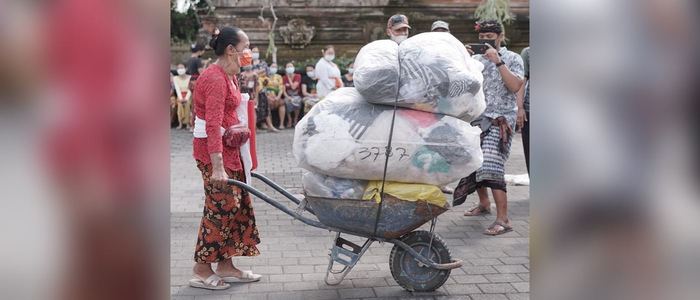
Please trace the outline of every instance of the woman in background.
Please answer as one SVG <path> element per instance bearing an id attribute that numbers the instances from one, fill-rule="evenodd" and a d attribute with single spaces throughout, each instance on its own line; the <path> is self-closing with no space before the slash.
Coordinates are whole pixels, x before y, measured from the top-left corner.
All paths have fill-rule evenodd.
<path id="1" fill-rule="evenodd" d="M 295 126 L 299 119 L 299 116 L 302 105 L 301 80 L 301 75 L 295 73 L 295 68 L 292 62 L 288 62 L 285 67 L 285 76 L 283 77 L 284 89 L 284 96 L 287 114 L 287 127 L 291 128 Z"/>
<path id="2" fill-rule="evenodd" d="M 176 70 L 178 75 L 173 77 L 173 83 L 176 91 L 177 103 L 178 127 L 180 129 L 190 129 L 190 123 L 191 113 L 190 109 L 192 92 L 190 89 L 190 80 L 191 76 L 186 74 L 186 69 L 184 64 L 179 64 Z"/>
<path id="3" fill-rule="evenodd" d="M 347 73 L 343 75 L 342 79 L 344 87 L 354 87 L 353 72 L 354 74 L 354 62 L 352 62 L 348 65 L 347 69 Z"/>
<path id="4" fill-rule="evenodd" d="M 333 61 L 335 58 L 335 51 L 333 45 L 329 45 L 324 47 L 322 52 L 323 56 L 317 63 L 315 67 L 315 73 L 318 80 L 317 85 L 318 98 L 322 99 L 332 91 L 343 86 L 342 84 L 340 70 L 337 65 Z"/>

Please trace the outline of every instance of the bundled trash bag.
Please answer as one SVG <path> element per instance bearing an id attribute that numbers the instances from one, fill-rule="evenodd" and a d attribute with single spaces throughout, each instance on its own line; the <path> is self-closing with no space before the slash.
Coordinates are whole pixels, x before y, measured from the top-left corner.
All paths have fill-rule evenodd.
<path id="1" fill-rule="evenodd" d="M 442 32 L 430 32 L 416 35 L 404 41 L 399 45 L 389 40 L 382 40 L 369 43 L 360 50 L 355 60 L 354 85 L 367 101 L 377 104 L 393 105 L 399 88 L 398 106 L 429 112 L 444 114 L 456 117 L 469 122 L 482 114 L 486 106 L 482 87 L 483 79 L 483 65 L 468 54 L 464 45 L 450 34 Z"/>
<path id="2" fill-rule="evenodd" d="M 373 180 L 382 180 L 385 158 L 385 152 L 390 132 L 393 108 L 389 106 L 368 104 L 355 88 L 342 88 L 333 92 L 315 106 L 296 126 L 293 147 L 293 153 L 300 167 L 321 174 L 343 178 Z M 389 158 L 386 181 L 442 185 L 452 182 L 476 170 L 483 162 L 479 136 L 481 130 L 453 117 L 400 108 L 396 113 L 391 154 Z"/>
<path id="3" fill-rule="evenodd" d="M 398 58 L 399 46 L 396 42 L 387 39 L 372 42 L 362 47 L 355 58 L 353 78 L 354 85 L 363 96 L 370 102 L 391 100 L 392 104 L 397 94 L 399 74 Z"/>
<path id="4" fill-rule="evenodd" d="M 405 201 L 423 201 L 443 208 L 447 208 L 448 203 L 446 198 L 439 187 L 432 185 L 409 183 L 387 182 L 384 186 L 384 193 Z M 362 199 L 369 200 L 373 200 L 379 203 L 381 199 L 382 181 L 369 181 Z"/>
<path id="5" fill-rule="evenodd" d="M 367 185 L 367 181 L 363 180 L 349 179 L 334 177 L 306 171 L 302 177 L 303 188 L 306 195 L 316 197 L 346 199 L 361 199 L 365 191 Z"/>

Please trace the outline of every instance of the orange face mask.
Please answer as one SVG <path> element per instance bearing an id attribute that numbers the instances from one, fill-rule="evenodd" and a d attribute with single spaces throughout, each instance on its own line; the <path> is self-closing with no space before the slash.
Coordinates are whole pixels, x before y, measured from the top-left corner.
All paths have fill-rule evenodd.
<path id="1" fill-rule="evenodd" d="M 239 53 L 239 63 L 240 67 L 242 67 L 251 66 L 253 58 L 252 57 L 252 52 L 250 49 L 246 49 L 240 52 Z"/>

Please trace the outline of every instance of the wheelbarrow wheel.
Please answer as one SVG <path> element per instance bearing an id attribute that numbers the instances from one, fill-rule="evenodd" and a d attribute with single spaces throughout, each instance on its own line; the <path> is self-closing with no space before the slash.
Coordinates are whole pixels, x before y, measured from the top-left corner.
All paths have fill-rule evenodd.
<path id="1" fill-rule="evenodd" d="M 412 292 L 428 292 L 436 290 L 444 284 L 449 277 L 451 270 L 440 270 L 431 268 L 421 263 L 405 250 L 397 245 L 393 246 L 390 256 L 390 268 L 392 276 L 399 285 L 405 289 Z M 421 230 L 411 232 L 403 236 L 400 240 L 415 250 L 419 253 L 437 263 L 447 263 L 451 262 L 451 254 L 443 241 L 436 234 L 433 238 L 432 247 L 430 247 L 431 232 Z"/>

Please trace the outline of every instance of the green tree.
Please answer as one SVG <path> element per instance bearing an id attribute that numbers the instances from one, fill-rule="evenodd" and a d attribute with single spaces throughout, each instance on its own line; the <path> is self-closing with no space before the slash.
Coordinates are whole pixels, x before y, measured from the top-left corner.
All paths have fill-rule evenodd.
<path id="1" fill-rule="evenodd" d="M 509 24 L 512 22 L 513 18 L 510 11 L 510 0 L 483 0 L 480 4 L 475 11 L 474 15 L 477 21 L 492 20 L 496 20 L 503 24 Z"/>
<path id="2" fill-rule="evenodd" d="M 171 21 L 170 28 L 171 26 L 170 34 L 171 42 L 178 43 L 189 43 L 195 40 L 200 26 L 197 16 L 197 10 L 208 5 L 205 1 L 193 0 L 188 0 L 190 4 L 185 12 L 178 12 L 176 9 L 176 0 L 171 0 Z"/>

